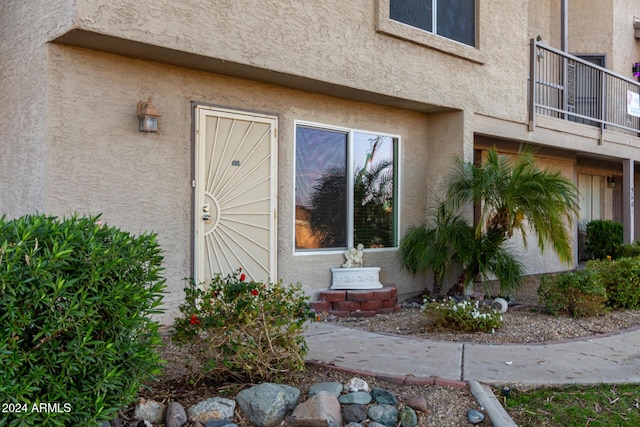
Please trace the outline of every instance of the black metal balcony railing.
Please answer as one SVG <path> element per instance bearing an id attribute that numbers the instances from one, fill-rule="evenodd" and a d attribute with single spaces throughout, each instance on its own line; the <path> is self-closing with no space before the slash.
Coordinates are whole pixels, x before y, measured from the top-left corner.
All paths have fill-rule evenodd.
<path id="1" fill-rule="evenodd" d="M 582 59 L 545 45 L 535 40 L 531 40 L 530 64 L 529 121 L 530 130 L 536 126 L 536 114 L 559 118 L 617 132 L 638 134 L 640 130 L 640 118 L 630 114 L 628 105 L 633 100 L 633 94 L 640 94 L 640 84 L 604 68 Z"/>

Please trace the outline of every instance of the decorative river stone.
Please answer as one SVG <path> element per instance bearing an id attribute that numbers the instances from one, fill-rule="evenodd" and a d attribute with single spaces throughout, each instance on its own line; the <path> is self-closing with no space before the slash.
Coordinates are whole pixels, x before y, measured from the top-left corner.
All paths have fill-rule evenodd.
<path id="1" fill-rule="evenodd" d="M 342 384 L 338 382 L 326 382 L 324 383 L 320 383 L 310 386 L 308 393 L 309 397 L 314 395 L 321 391 L 325 391 L 337 397 L 341 395 L 343 388 Z"/>
<path id="2" fill-rule="evenodd" d="M 416 412 L 412 408 L 408 407 L 404 407 L 401 411 L 400 414 L 401 423 L 402 427 L 414 427 L 418 424 L 418 420 Z"/>
<path id="3" fill-rule="evenodd" d="M 371 395 L 376 402 L 380 404 L 384 404 L 397 405 L 398 401 L 396 397 L 392 392 L 379 388 L 374 387 L 371 391 Z"/>
<path id="4" fill-rule="evenodd" d="M 373 405 L 369 408 L 368 413 L 369 418 L 373 421 L 384 425 L 387 427 L 394 427 L 398 420 L 398 412 L 396 407 L 392 405 L 384 404 L 377 405 Z"/>
<path id="5" fill-rule="evenodd" d="M 361 391 L 354 392 L 342 395 L 337 400 L 342 404 L 368 404 L 372 402 L 372 397 L 369 393 Z"/>

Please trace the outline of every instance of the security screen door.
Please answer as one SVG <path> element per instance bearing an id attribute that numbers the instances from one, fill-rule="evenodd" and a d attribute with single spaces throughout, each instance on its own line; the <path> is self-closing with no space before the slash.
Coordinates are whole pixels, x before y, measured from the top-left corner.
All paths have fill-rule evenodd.
<path id="1" fill-rule="evenodd" d="M 270 116 L 199 106 L 196 110 L 195 188 L 195 224 L 194 243 L 195 259 L 194 272 L 197 282 L 208 281 L 217 273 L 226 275 L 241 268 L 249 279 L 257 281 L 276 280 L 276 246 L 277 136 L 277 118 Z"/>

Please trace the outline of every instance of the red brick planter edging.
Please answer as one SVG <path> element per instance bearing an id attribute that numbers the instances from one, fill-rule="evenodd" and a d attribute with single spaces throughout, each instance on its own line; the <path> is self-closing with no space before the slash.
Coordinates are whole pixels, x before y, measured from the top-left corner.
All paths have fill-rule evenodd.
<path id="1" fill-rule="evenodd" d="M 388 314 L 399 311 L 400 307 L 397 303 L 397 289 L 393 286 L 384 286 L 383 288 L 367 290 L 328 290 L 320 292 L 319 301 L 310 302 L 310 306 L 318 313 L 327 313 L 339 317 L 371 317 L 377 314 Z"/>

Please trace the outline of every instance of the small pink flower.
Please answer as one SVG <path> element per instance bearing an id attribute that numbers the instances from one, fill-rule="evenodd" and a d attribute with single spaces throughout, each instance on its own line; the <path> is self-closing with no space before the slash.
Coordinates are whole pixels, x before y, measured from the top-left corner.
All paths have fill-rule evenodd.
<path id="1" fill-rule="evenodd" d="M 246 278 L 246 276 L 243 272 L 243 274 L 241 274 L 239 280 L 242 282 L 244 282 Z"/>
<path id="2" fill-rule="evenodd" d="M 257 296 L 259 293 L 257 289 L 253 289 L 252 291 L 251 289 L 251 294 L 255 296 Z"/>
<path id="3" fill-rule="evenodd" d="M 195 315 L 192 315 L 190 319 L 190 324 L 193 325 L 197 325 L 201 323 L 200 319 Z"/>

